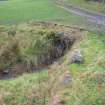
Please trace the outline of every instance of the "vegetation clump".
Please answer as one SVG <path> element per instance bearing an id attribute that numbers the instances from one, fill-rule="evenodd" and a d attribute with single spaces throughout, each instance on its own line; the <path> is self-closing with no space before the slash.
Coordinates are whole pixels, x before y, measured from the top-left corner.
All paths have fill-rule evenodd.
<path id="1" fill-rule="evenodd" d="M 66 27 L 59 28 L 62 27 L 58 25 L 56 26 L 52 25 L 54 24 L 43 23 L 39 23 L 36 25 L 28 24 L 27 23 L 23 29 L 20 27 L 24 27 L 21 25 L 16 27 L 16 26 L 12 28 L 11 27 L 6 30 L 2 30 L 0 35 L 2 39 L 0 43 L 0 67 L 1 71 L 4 71 L 10 68 L 11 71 L 11 67 L 16 69 L 16 66 L 14 66 L 18 64 L 22 64 L 27 68 L 26 72 L 31 72 L 44 67 L 44 68 L 51 64 L 59 58 L 63 56 L 72 45 L 76 39 L 77 38 L 71 35 L 65 35 L 67 34 L 66 31 L 63 31 L 60 29 L 65 28 L 66 30 Z M 47 24 L 50 25 L 50 28 L 48 28 L 49 26 L 46 27 Z M 51 29 L 54 27 L 55 27 L 55 29 Z M 31 26 L 28 26 L 29 25 Z"/>

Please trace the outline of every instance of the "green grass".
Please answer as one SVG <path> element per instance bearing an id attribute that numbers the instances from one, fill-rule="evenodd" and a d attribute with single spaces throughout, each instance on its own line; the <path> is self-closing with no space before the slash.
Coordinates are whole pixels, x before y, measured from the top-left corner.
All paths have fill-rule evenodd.
<path id="1" fill-rule="evenodd" d="M 88 30 L 96 31 L 97 29 L 100 32 L 104 32 L 104 31 L 103 27 L 101 30 L 103 31 L 100 31 L 100 29 L 98 25 L 95 25 L 87 21 L 88 20 L 84 17 L 78 16 L 71 13 L 56 5 L 54 1 L 50 0 L 7 0 L 9 1 L 4 1 L 4 3 L 1 3 L 0 6 L 0 23 L 1 25 L 5 24 L 8 25 L 12 24 L 16 24 L 32 21 L 48 21 L 60 23 L 65 24 L 69 24 L 75 26 L 83 27 L 87 29 Z"/>
<path id="2" fill-rule="evenodd" d="M 105 4 L 100 3 L 96 2 L 88 2 L 84 0 L 64 0 L 67 1 L 72 4 L 82 7 L 86 9 L 94 11 L 99 12 L 105 13 Z"/>
<path id="3" fill-rule="evenodd" d="M 105 36 L 103 35 L 99 35 L 89 32 L 84 36 L 84 37 L 83 41 L 80 42 L 80 46 L 77 48 L 80 49 L 82 54 L 84 58 L 84 63 L 82 64 L 73 64 L 69 65 L 69 69 L 72 74 L 74 77 L 73 85 L 70 89 L 70 87 L 63 89 L 63 96 L 62 100 L 65 100 L 66 104 L 67 105 L 77 105 L 75 104 L 84 105 L 104 105 L 105 103 L 105 82 L 104 84 L 105 76 L 105 59 L 104 61 L 105 53 Z"/>
<path id="4" fill-rule="evenodd" d="M 52 0 L 7 0 L 9 1 L 5 1 L 5 3 L 1 3 L 0 6 L 0 24 L 9 24 L 25 22 L 33 20 L 36 21 L 53 21 L 57 22 L 68 23 L 68 22 L 72 24 L 80 24 L 83 19 L 83 18 L 80 17 L 72 14 L 73 13 L 69 13 L 57 6 L 56 6 Z"/>
<path id="5" fill-rule="evenodd" d="M 1 81 L 0 79 L 0 104 L 2 105 L 6 104 L 4 105 L 43 105 L 44 96 L 44 94 L 45 96 L 44 91 L 46 91 L 46 89 L 44 85 L 43 86 L 45 80 L 46 81 L 48 78 L 48 73 L 49 72 L 45 71 L 44 72 L 32 74 L 24 74 L 23 76 L 16 79 L 9 80 L 5 81 Z M 47 94 L 46 96 L 46 101 L 47 99 Z"/>
<path id="6" fill-rule="evenodd" d="M 97 81 L 95 85 L 95 81 L 94 83 L 91 78 L 89 81 L 89 77 L 87 78 L 86 78 L 83 80 L 78 79 L 73 81 L 74 82 L 72 87 L 71 88 L 67 88 L 63 90 L 63 96 L 62 100 L 65 100 L 66 105 L 74 105 L 78 104 L 83 105 L 104 105 L 105 103 L 105 91 L 102 87 L 98 87 L 98 86 L 99 85 Z M 96 78 L 99 79 L 99 77 Z M 93 80 L 95 80 L 94 78 Z"/>
<path id="7" fill-rule="evenodd" d="M 85 36 L 87 37 L 82 41 L 80 45 L 80 49 L 83 55 L 85 61 L 84 64 L 80 65 L 76 64 L 72 64 L 71 67 L 72 69 L 78 71 L 83 71 L 81 72 L 86 71 L 102 71 L 100 72 L 104 71 L 105 73 L 105 59 L 104 61 L 105 53 L 105 36 L 103 35 L 99 35 L 92 33 L 87 33 L 89 34 Z"/>

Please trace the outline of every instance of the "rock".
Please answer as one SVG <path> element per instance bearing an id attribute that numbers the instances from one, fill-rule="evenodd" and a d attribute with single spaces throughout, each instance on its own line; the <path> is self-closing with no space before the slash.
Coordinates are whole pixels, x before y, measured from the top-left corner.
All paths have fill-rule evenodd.
<path id="1" fill-rule="evenodd" d="M 68 85 L 72 83 L 72 77 L 69 71 L 66 71 L 62 77 L 61 80 L 61 85 Z"/>
<path id="2" fill-rule="evenodd" d="M 8 32 L 8 36 L 9 35 L 15 36 L 16 32 L 15 30 L 9 30 Z"/>
<path id="3" fill-rule="evenodd" d="M 83 57 L 80 51 L 81 50 L 78 50 L 74 52 L 71 58 L 71 63 L 77 63 L 78 64 L 83 63 Z"/>

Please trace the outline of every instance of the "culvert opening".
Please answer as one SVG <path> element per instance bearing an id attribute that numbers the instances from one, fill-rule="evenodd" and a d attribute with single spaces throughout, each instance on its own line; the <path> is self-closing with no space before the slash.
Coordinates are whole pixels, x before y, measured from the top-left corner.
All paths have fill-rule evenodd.
<path id="1" fill-rule="evenodd" d="M 36 23 L 34 24 L 29 24 L 24 26 L 26 26 L 25 30 L 24 27 L 22 30 L 21 26 L 17 27 L 16 29 L 12 29 L 6 30 L 6 33 L 3 29 L 3 33 L 5 33 L 7 41 L 6 43 L 2 43 L 0 47 L 0 79 L 6 79 L 14 77 L 16 77 L 23 74 L 24 73 L 30 73 L 42 70 L 42 69 L 47 67 L 52 64 L 60 58 L 64 56 L 66 53 L 80 36 L 79 37 L 78 31 L 80 34 L 80 29 L 74 29 L 70 27 L 66 27 L 62 25 L 53 24 L 45 23 Z M 15 35 L 12 35 L 12 32 L 15 32 Z M 2 31 L 1 34 L 2 36 Z"/>

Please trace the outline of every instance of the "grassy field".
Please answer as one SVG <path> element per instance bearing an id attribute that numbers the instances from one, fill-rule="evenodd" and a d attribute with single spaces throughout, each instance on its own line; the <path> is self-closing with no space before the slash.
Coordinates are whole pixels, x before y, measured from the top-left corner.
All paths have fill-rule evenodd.
<path id="1" fill-rule="evenodd" d="M 79 23 L 83 22 L 83 18 L 82 18 L 78 16 L 76 16 L 71 13 L 71 14 L 67 12 L 59 7 L 56 6 L 52 0 L 10 0 L 6 1 L 0 1 L 0 2 L 4 2 L 0 4 L 0 24 L 9 24 L 25 22 L 34 20 L 35 21 L 52 21 L 66 23 L 77 24 L 81 24 Z"/>
<path id="2" fill-rule="evenodd" d="M 99 26 L 91 23 L 84 17 L 78 16 L 66 11 L 62 8 L 56 5 L 54 1 L 50 0 L 9 0 L 7 1 L 0 1 L 1 2 L 0 7 L 0 23 L 1 25 L 5 24 L 8 25 L 12 24 L 16 24 L 32 21 L 49 21 L 65 24 L 69 24 L 73 26 L 76 26 L 83 27 L 88 30 L 95 31 L 97 30 L 101 32 L 103 32 L 104 29 L 102 28 L 101 30 L 103 31 L 100 31 L 100 30 Z"/>
<path id="3" fill-rule="evenodd" d="M 100 3 L 96 2 L 88 2 L 84 0 L 64 0 L 70 3 L 84 8 L 90 10 L 94 11 L 99 12 L 105 13 L 105 4 Z"/>

